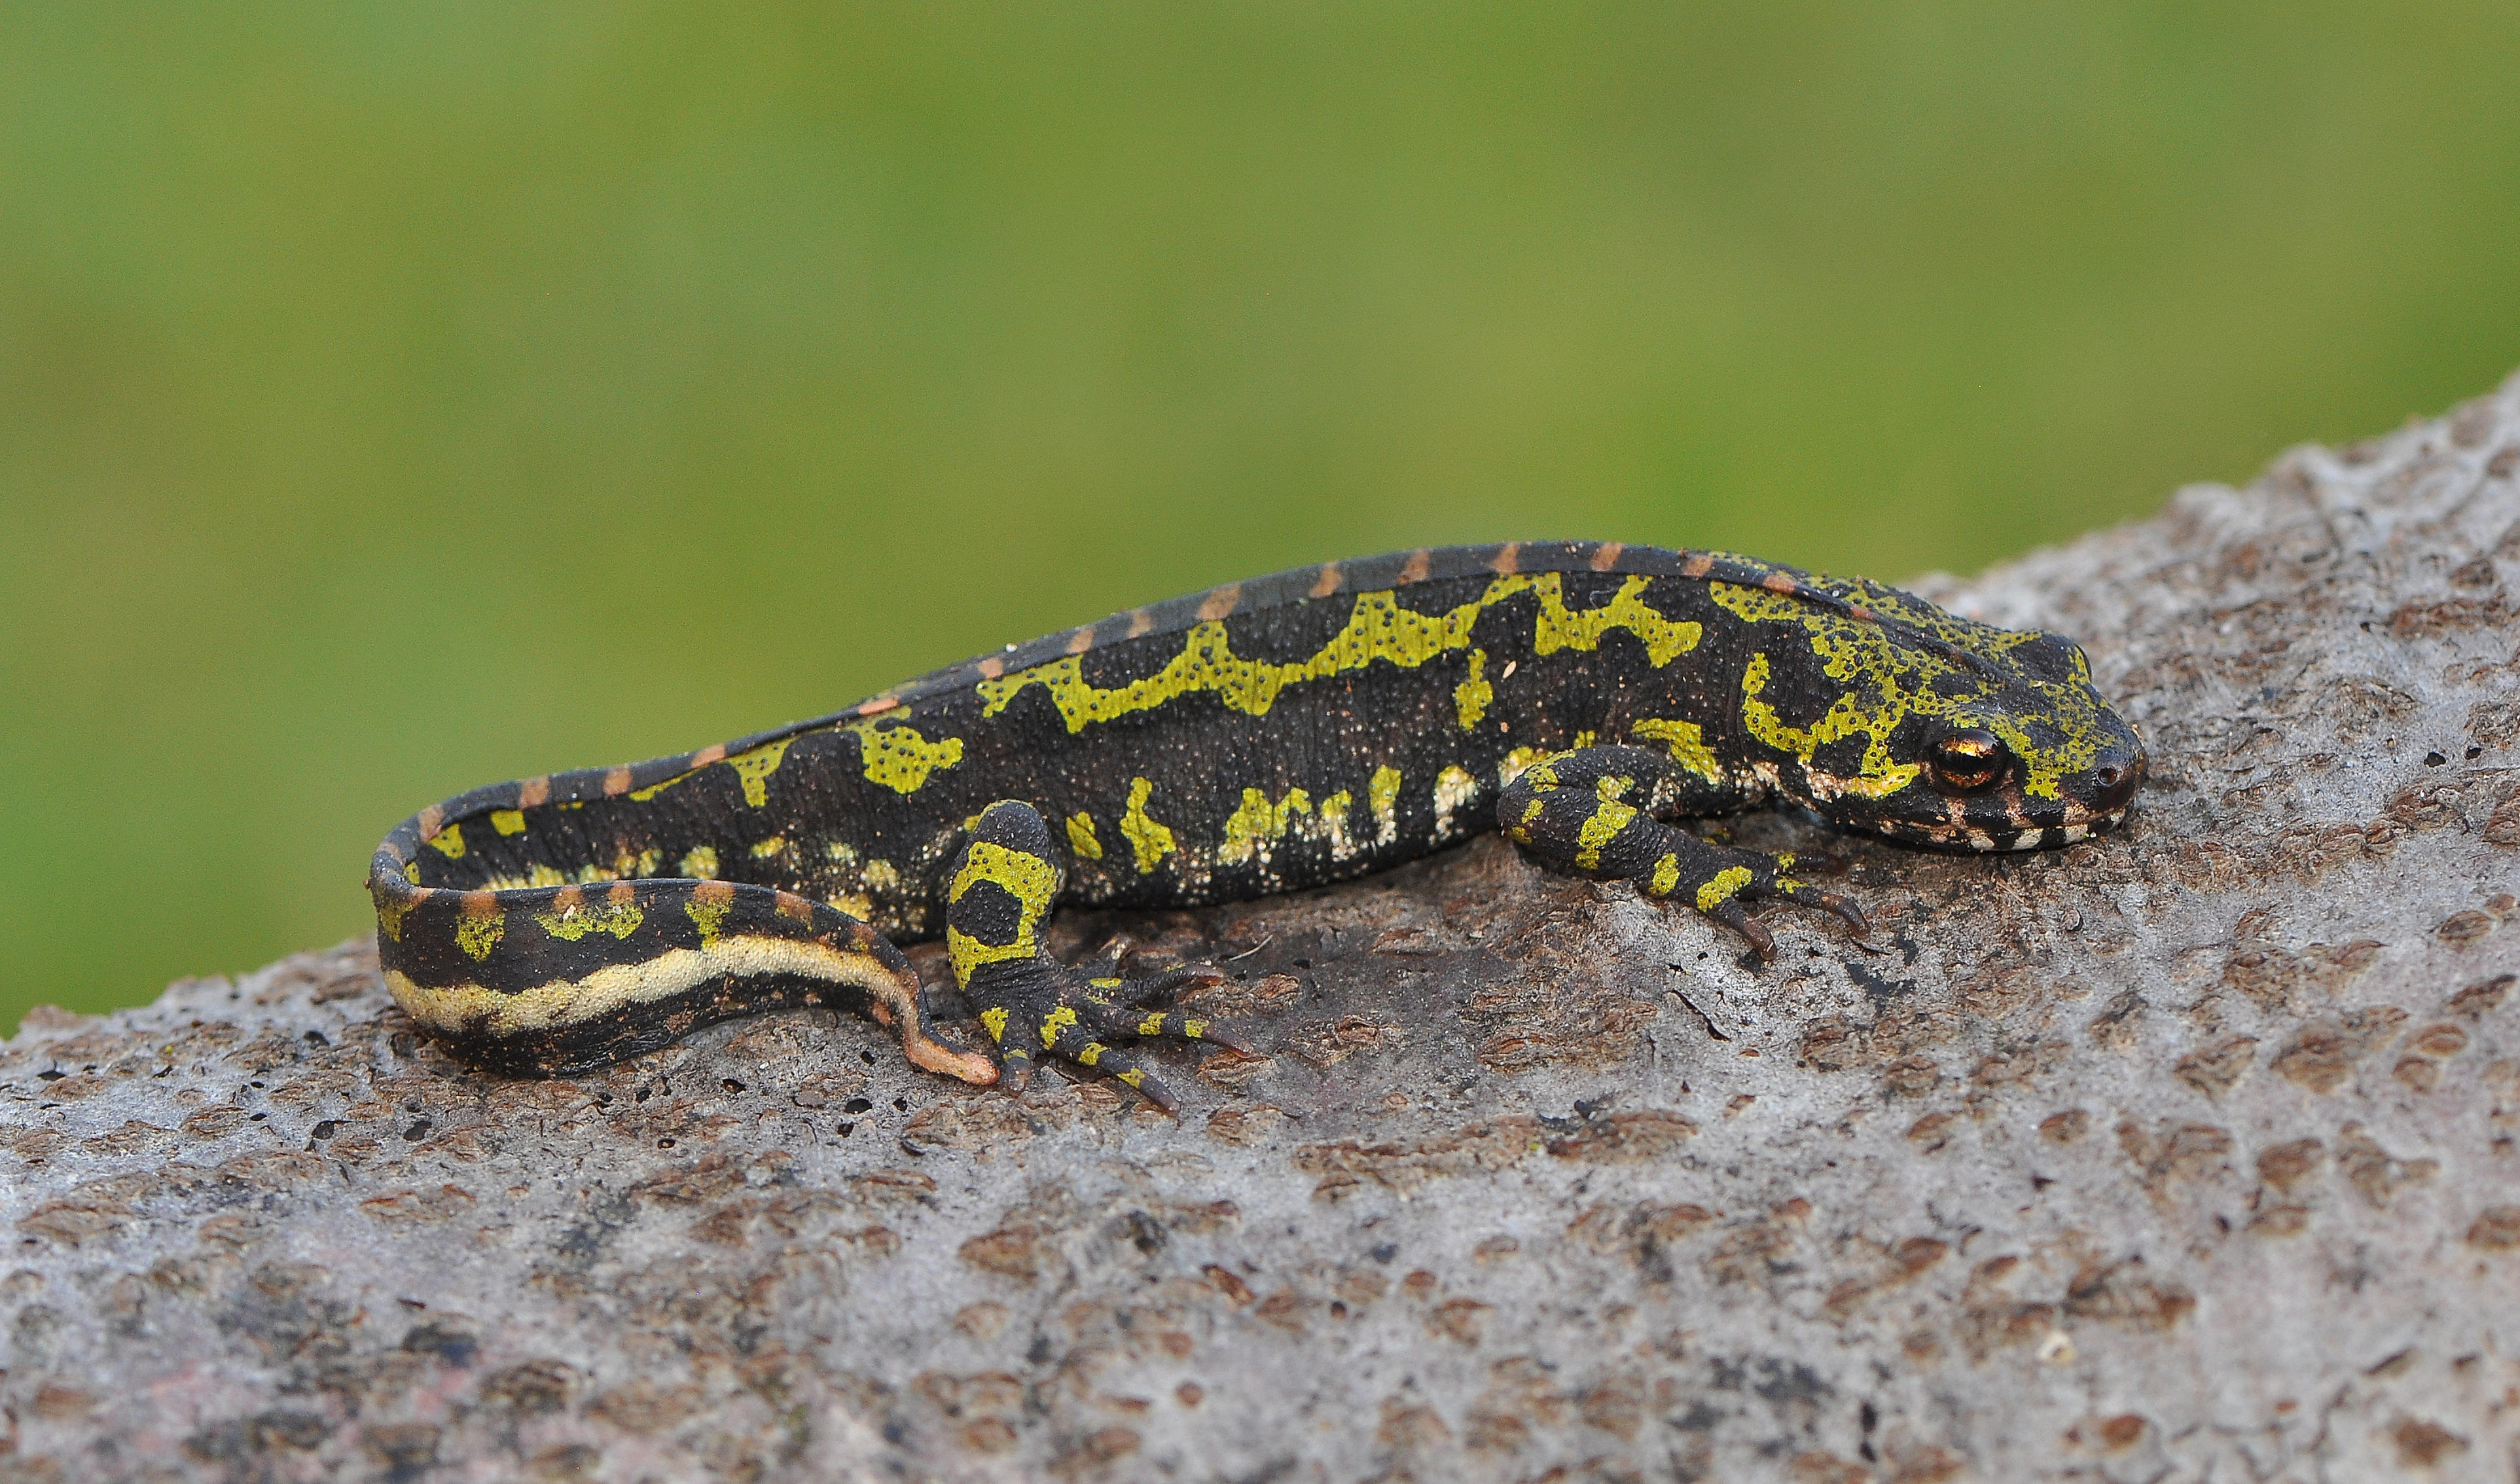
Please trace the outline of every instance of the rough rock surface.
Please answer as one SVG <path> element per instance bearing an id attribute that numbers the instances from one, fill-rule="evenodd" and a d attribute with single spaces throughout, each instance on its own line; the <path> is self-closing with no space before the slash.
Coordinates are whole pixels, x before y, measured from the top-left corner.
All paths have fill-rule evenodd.
<path id="1" fill-rule="evenodd" d="M 722 1026 L 667 1053 L 572 1082 L 490 1081 L 447 1063 L 388 1006 L 364 944 L 171 988 L 156 1006 L 94 1019 L 39 1012 L 0 1055 L 6 1475 L 29 1478 L 1794 1479 L 2510 1479 L 2520 1457 L 2520 380 L 2452 415 L 2352 449 L 2294 451 L 2250 489 L 2189 488 L 2159 516 L 1933 592 L 1983 616 L 2076 633 L 2153 748 L 2154 774 L 2128 833 L 2023 859 L 1936 858 L 1756 816 L 1740 838 L 1834 851 L 1878 926 L 1865 947 L 1817 917 L 1772 911 L 1783 956 L 1762 970 L 1694 916 L 1536 869 L 1499 840 L 1354 886 L 1201 914 L 1065 920 L 1067 947 L 1124 926 L 1171 953 L 1231 958 L 1239 979 L 1207 994 L 1266 1054 L 1165 1063 L 1190 1100 L 1174 1123 L 1102 1087 L 1048 1079 L 1020 1100 L 911 1073 L 874 1026 L 806 1012 Z"/>

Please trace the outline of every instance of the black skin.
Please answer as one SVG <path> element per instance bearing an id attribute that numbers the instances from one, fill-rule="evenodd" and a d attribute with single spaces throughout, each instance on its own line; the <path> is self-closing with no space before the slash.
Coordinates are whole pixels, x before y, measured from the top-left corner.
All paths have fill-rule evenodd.
<path id="1" fill-rule="evenodd" d="M 1057 901 L 1128 908 L 1186 907 L 1308 887 L 1396 866 L 1501 827 L 1541 859 L 1697 907 L 1768 954 L 1774 942 L 1747 907 L 1764 899 L 1819 907 L 1862 927 L 1855 904 L 1800 884 L 1776 858 L 1705 842 L 1668 823 L 1786 798 L 1845 828 L 1935 848 L 1993 850 L 2062 844 L 2118 823 L 2143 775 L 2141 746 L 2096 693 L 2071 641 L 1976 625 L 1894 590 L 1708 554 L 1568 542 L 1405 553 L 1280 574 L 1144 608 L 928 675 L 844 712 L 693 754 L 481 788 L 406 822 L 382 846 L 371 878 L 397 998 L 458 1054 L 491 1065 L 565 1072 L 674 1038 L 711 1019 L 786 1002 L 861 1005 L 879 1017 L 919 1019 L 915 979 L 893 946 L 961 929 L 971 942 L 1004 923 L 959 917 L 951 886 L 981 839 L 1039 861 Z M 1116 973 L 1124 953 L 1070 970 L 1034 952 L 975 967 L 972 1006 L 1004 1012 L 992 1054 L 1012 1081 L 1046 1055 L 1142 1073 L 1113 1044 L 1139 1038 L 1148 1005 L 1216 973 L 1204 966 L 1137 977 Z M 738 932 L 849 961 L 865 986 L 797 984 L 787 967 L 646 1002 L 578 1014 L 567 996 L 615 968 L 691 962 Z M 914 1025 L 904 1047 L 920 1064 L 985 1082 L 995 1067 L 927 1054 Z M 529 1033 L 498 1023 L 497 1006 L 540 996 L 553 1010 Z M 1076 1025 L 1044 1046 L 1038 1030 L 1062 1010 Z M 1146 1038 L 1182 1037 L 1183 1017 L 1166 1016 Z"/>

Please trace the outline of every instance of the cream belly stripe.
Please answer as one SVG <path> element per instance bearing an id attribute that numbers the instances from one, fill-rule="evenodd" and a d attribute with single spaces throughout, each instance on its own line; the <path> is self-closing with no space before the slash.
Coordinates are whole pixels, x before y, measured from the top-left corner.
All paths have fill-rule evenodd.
<path id="1" fill-rule="evenodd" d="M 507 1037 L 569 1026 L 684 993 L 712 978 L 784 973 L 861 986 L 895 1015 L 906 1010 L 916 1023 L 916 1001 L 904 1007 L 905 992 L 891 970 L 870 953 L 754 935 L 730 935 L 701 949 L 676 948 L 638 963 L 608 966 L 576 981 L 555 981 L 511 994 L 471 984 L 434 987 L 418 985 L 397 969 L 384 975 L 394 1001 L 417 1021 L 432 1030 Z"/>

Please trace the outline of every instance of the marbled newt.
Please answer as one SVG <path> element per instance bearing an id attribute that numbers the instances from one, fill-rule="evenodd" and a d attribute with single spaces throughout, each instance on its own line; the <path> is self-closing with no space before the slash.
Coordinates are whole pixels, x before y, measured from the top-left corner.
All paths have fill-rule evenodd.
<path id="1" fill-rule="evenodd" d="M 1793 877 L 1791 858 L 1726 847 L 1665 823 L 1782 799 L 1838 825 L 1919 845 L 1987 851 L 2061 845 L 2121 821 L 2146 766 L 2138 739 L 2094 690 L 2084 651 L 2060 635 L 2000 630 L 1869 581 L 1818 576 L 1734 556 L 1588 542 L 1413 551 L 1280 573 L 1136 609 L 926 675 L 837 713 L 671 758 L 488 786 L 419 813 L 383 839 L 370 874 L 383 972 L 400 1007 L 458 1056 L 493 1069 L 561 1075 L 666 1045 L 713 1019 L 787 1006 L 830 1003 L 896 1027 L 913 1063 L 976 1083 L 1016 1082 L 1045 1057 L 1109 1072 L 1169 1106 L 1165 1091 L 1118 1042 L 1232 1038 L 1163 1006 L 1170 991 L 1221 977 L 1205 965 L 1124 976 L 1122 944 L 1074 968 L 1046 953 L 1039 927 L 1058 901 L 1125 908 L 1189 907 L 1317 885 L 1391 867 L 1499 828 L 1545 862 L 1691 905 L 1772 955 L 1771 935 L 1744 904 L 1769 898 L 1825 909 L 1863 930 L 1856 904 Z M 941 936 L 992 1053 L 966 1052 L 932 1038 L 918 975 L 895 944 Z"/>

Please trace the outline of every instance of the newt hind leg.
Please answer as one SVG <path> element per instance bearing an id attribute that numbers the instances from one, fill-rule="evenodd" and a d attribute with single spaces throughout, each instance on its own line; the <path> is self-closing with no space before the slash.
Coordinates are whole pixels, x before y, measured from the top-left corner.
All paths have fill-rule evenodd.
<path id="1" fill-rule="evenodd" d="M 1081 967 L 1064 966 L 1047 952 L 1039 933 L 1062 883 L 1059 858 L 1041 815 L 1028 803 L 1003 799 L 981 811 L 954 867 L 947 894 L 947 942 L 959 986 L 995 1045 L 1008 1088 L 1019 1090 L 1038 1061 L 1054 1057 L 1114 1076 L 1168 1111 L 1176 1105 L 1170 1092 L 1128 1052 L 1110 1043 L 1153 1039 L 1202 1041 L 1244 1051 L 1241 1043 L 1201 1018 L 1148 1007 L 1184 988 L 1222 981 L 1224 973 L 1210 965 L 1189 965 L 1148 975 L 1124 975 L 1119 967 L 1132 945 L 1118 937 Z"/>
<path id="2" fill-rule="evenodd" d="M 1817 889 L 1789 876 L 1794 857 L 1714 845 L 1651 816 L 1658 795 L 1682 791 L 1675 764 L 1660 753 L 1633 746 L 1595 746 L 1544 758 L 1528 767 L 1501 795 L 1499 822 L 1509 837 L 1552 863 L 1597 877 L 1634 880 L 1648 897 L 1692 903 L 1700 913 L 1739 932 L 1763 960 L 1775 956 L 1773 935 L 1745 910 L 1745 902 L 1774 898 L 1833 913 L 1861 933 L 1867 930 L 1866 918 L 1852 898 Z"/>

